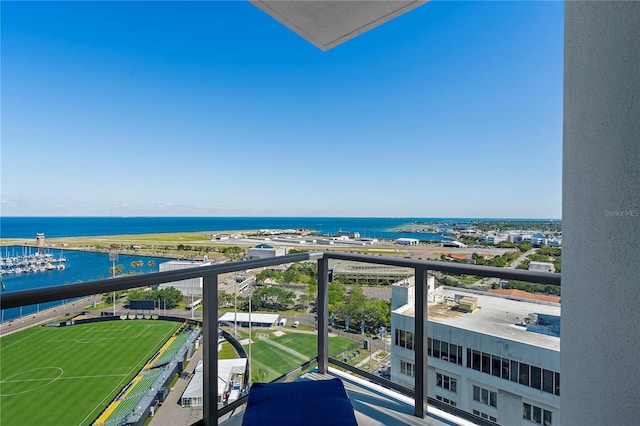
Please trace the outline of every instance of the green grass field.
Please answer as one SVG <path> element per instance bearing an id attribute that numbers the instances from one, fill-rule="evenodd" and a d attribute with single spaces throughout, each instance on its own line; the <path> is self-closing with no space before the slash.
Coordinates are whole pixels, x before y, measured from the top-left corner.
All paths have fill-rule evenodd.
<path id="1" fill-rule="evenodd" d="M 133 377 L 179 326 L 180 323 L 148 320 L 127 320 L 78 325 L 57 328 L 49 327 L 39 327 L 4 337 L 0 341 L 0 424 L 4 426 L 43 425 L 68 425 L 72 426 L 89 425 Z"/>
<path id="2" fill-rule="evenodd" d="M 317 335 L 310 333 L 287 332 L 281 336 L 277 336 L 270 330 L 253 330 L 252 335 L 251 356 L 252 382 L 268 382 L 297 367 L 317 355 Z M 344 351 L 360 347 L 360 343 L 338 336 L 329 338 L 329 354 L 333 356 Z M 238 332 L 238 340 L 246 339 L 249 334 Z M 244 344 L 245 351 L 249 352 L 249 346 Z"/>

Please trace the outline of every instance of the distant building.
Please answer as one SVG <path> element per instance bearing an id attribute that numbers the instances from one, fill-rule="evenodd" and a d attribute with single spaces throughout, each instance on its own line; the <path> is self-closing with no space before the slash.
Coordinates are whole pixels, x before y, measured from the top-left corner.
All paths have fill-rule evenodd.
<path id="1" fill-rule="evenodd" d="M 517 299 L 527 299 L 540 301 L 554 303 L 561 303 L 561 297 L 559 296 L 526 292 L 526 291 L 515 289 L 488 289 L 486 292 L 506 296 Z"/>
<path id="2" fill-rule="evenodd" d="M 531 261 L 529 264 L 528 270 L 530 271 L 541 272 L 555 272 L 555 268 L 553 264 L 548 262 L 543 262 Z"/>
<path id="3" fill-rule="evenodd" d="M 164 288 L 173 287 L 180 291 L 184 296 L 202 296 L 202 284 L 203 280 L 201 276 L 197 278 L 189 279 L 171 282 L 160 284 L 159 288 Z M 198 267 L 211 265 L 211 262 L 176 260 L 165 262 L 159 264 L 159 271 L 170 271 L 195 267 Z"/>
<path id="4" fill-rule="evenodd" d="M 249 327 L 249 322 L 251 322 L 252 327 L 260 327 L 265 328 L 274 327 L 277 325 L 279 316 L 278 314 L 268 314 L 254 313 L 250 314 L 245 312 L 227 312 L 218 320 L 221 325 L 233 326 L 235 324 L 241 327 Z"/>
<path id="5" fill-rule="evenodd" d="M 444 241 L 442 244 L 443 247 L 463 248 L 467 247 L 467 245 L 461 242 L 457 241 Z"/>
<path id="6" fill-rule="evenodd" d="M 258 244 L 257 246 L 248 249 L 248 258 L 267 258 L 285 255 L 286 253 L 286 248 L 282 247 L 276 247 L 266 244 Z"/>
<path id="7" fill-rule="evenodd" d="M 218 360 L 217 402 L 220 404 L 234 401 L 238 399 L 241 395 L 244 385 L 247 363 L 247 358 L 240 358 L 238 359 L 222 359 Z M 193 376 L 183 394 L 180 400 L 181 407 L 199 407 L 203 405 L 203 361 L 199 360 Z"/>
<path id="8" fill-rule="evenodd" d="M 39 251 L 41 251 L 41 249 L 45 247 L 45 234 L 43 233 L 37 233 L 36 236 L 36 244 L 38 248 Z"/>
<path id="9" fill-rule="evenodd" d="M 487 234 L 483 234 L 480 239 L 482 243 L 489 244 L 498 244 L 501 242 L 509 240 L 509 234 L 487 233 Z"/>
<path id="10" fill-rule="evenodd" d="M 396 244 L 405 245 L 417 245 L 419 244 L 419 240 L 414 238 L 399 238 L 395 240 Z"/>
<path id="11" fill-rule="evenodd" d="M 339 236 L 345 236 L 351 238 L 357 239 L 360 238 L 360 234 L 359 232 L 345 231 L 339 230 L 336 235 Z"/>

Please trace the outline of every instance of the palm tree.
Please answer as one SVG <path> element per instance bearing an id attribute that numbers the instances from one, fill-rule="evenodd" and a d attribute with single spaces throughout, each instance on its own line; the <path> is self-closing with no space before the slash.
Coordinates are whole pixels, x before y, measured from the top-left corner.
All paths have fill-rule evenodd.
<path id="1" fill-rule="evenodd" d="M 153 270 L 154 265 L 155 267 L 155 262 L 153 260 L 149 260 L 147 264 L 150 270 Z"/>

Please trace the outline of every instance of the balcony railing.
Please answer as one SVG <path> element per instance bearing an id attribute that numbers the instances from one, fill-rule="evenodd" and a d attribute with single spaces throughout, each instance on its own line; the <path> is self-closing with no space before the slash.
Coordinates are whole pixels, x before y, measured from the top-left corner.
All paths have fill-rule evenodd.
<path id="1" fill-rule="evenodd" d="M 284 380 L 295 375 L 316 362 L 319 374 L 326 374 L 331 364 L 364 377 L 368 380 L 414 398 L 415 402 L 414 415 L 423 419 L 427 413 L 427 403 L 462 418 L 470 419 L 477 424 L 494 424 L 486 420 L 429 398 L 427 394 L 427 273 L 431 271 L 453 274 L 524 281 L 559 286 L 561 282 L 560 274 L 538 272 L 435 261 L 425 261 L 394 257 L 350 254 L 333 252 L 309 252 L 263 259 L 250 260 L 141 275 L 120 277 L 104 280 L 29 290 L 4 293 L 0 299 L 0 309 L 6 309 L 142 287 L 195 278 L 203 278 L 203 418 L 198 424 L 210 425 L 216 423 L 219 417 L 231 412 L 246 402 L 246 396 L 218 410 L 217 401 L 218 358 L 217 353 L 218 323 L 218 277 L 223 274 L 304 261 L 317 261 L 318 270 L 317 329 L 317 357 L 277 379 Z M 329 263 L 330 259 L 335 259 L 373 264 L 412 268 L 415 278 L 415 388 L 410 389 L 384 379 L 329 356 L 329 322 L 328 301 Z"/>

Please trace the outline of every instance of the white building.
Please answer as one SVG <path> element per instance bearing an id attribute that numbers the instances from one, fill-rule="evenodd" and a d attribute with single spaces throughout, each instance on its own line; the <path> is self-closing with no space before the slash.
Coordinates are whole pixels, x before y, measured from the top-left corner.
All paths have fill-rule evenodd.
<path id="1" fill-rule="evenodd" d="M 396 244 L 405 245 L 417 245 L 419 244 L 419 240 L 414 238 L 399 238 L 395 240 Z"/>
<path id="2" fill-rule="evenodd" d="M 486 233 L 488 234 L 483 234 L 480 239 L 481 239 L 481 242 L 488 244 L 498 244 L 501 242 L 509 240 L 509 235 L 504 233 Z"/>
<path id="3" fill-rule="evenodd" d="M 227 312 L 217 320 L 223 325 L 232 326 L 237 323 L 238 326 L 243 327 L 249 327 L 249 322 L 251 322 L 252 327 L 268 328 L 275 327 L 278 322 L 279 314 L 248 313 L 246 312 Z"/>
<path id="4" fill-rule="evenodd" d="M 531 261 L 529 264 L 528 269 L 529 271 L 542 272 L 555 272 L 555 268 L 553 264 L 549 262 L 543 262 Z"/>
<path id="5" fill-rule="evenodd" d="M 444 241 L 442 244 L 443 247 L 464 248 L 468 247 L 467 246 L 467 245 L 459 241 L 451 240 L 453 241 Z"/>
<path id="6" fill-rule="evenodd" d="M 560 305 L 552 303 L 517 301 L 484 293 L 443 287 L 433 291 L 430 281 L 428 312 L 429 317 L 427 351 L 429 359 L 427 388 L 429 396 L 445 403 L 503 425 L 560 425 L 560 373 L 560 339 L 559 335 Z M 413 286 L 406 283 L 393 289 L 393 297 L 407 297 L 403 300 L 392 300 L 391 381 L 413 388 L 415 371 L 414 332 L 414 297 Z"/>
<path id="7" fill-rule="evenodd" d="M 174 287 L 180 291 L 184 296 L 202 296 L 202 277 L 183 280 L 161 284 L 159 288 L 163 288 Z M 164 262 L 159 264 L 159 272 L 170 271 L 189 268 L 205 266 L 211 265 L 211 262 L 207 261 L 197 261 L 175 260 Z"/>
<path id="8" fill-rule="evenodd" d="M 339 236 L 345 236 L 349 238 L 353 238 L 356 239 L 360 238 L 360 233 L 358 232 L 349 231 L 345 231 L 339 230 L 336 235 Z"/>
<path id="9" fill-rule="evenodd" d="M 254 247 L 248 249 L 248 258 L 267 258 L 286 255 L 286 248 L 282 247 L 276 247 L 266 244 L 259 244 Z"/>
<path id="10" fill-rule="evenodd" d="M 240 397 L 244 386 L 244 378 L 246 373 L 247 363 L 247 358 L 240 358 L 236 359 L 218 359 L 217 403 L 222 403 L 235 401 Z M 203 405 L 203 361 L 199 360 L 193 376 L 183 394 L 180 400 L 181 407 L 199 407 Z"/>

